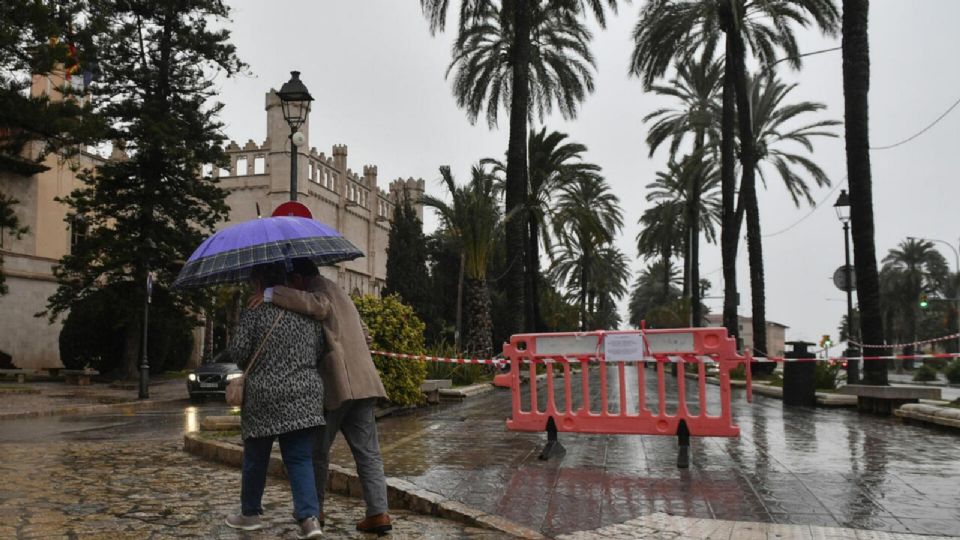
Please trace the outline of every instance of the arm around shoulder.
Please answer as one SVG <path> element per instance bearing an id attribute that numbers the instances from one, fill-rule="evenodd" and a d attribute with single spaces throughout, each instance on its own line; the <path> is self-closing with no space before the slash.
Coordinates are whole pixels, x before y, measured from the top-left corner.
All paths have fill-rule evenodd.
<path id="1" fill-rule="evenodd" d="M 282 308 L 309 316 L 317 320 L 322 320 L 326 318 L 330 310 L 330 302 L 321 292 L 307 292 L 283 286 L 274 286 L 271 302 Z"/>

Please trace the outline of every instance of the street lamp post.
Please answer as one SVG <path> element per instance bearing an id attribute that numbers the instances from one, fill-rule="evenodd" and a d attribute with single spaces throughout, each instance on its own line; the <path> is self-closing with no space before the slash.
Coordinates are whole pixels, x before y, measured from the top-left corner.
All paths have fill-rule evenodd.
<path id="1" fill-rule="evenodd" d="M 305 122 L 311 106 L 311 102 L 314 100 L 303 83 L 299 78 L 300 71 L 291 71 L 291 79 L 283 85 L 277 94 L 280 99 L 284 118 L 290 127 L 291 159 L 290 201 L 297 201 L 297 146 L 306 143 L 306 137 L 297 131 Z"/>
<path id="2" fill-rule="evenodd" d="M 834 206 L 838 217 L 843 225 L 845 252 L 845 264 L 844 269 L 845 279 L 844 288 L 846 293 L 847 311 L 847 339 L 848 345 L 845 354 L 847 358 L 847 384 L 855 384 L 859 379 L 859 361 L 851 360 L 851 357 L 859 356 L 859 350 L 850 345 L 854 338 L 852 290 L 854 289 L 852 280 L 850 258 L 849 236 L 850 224 L 850 204 L 848 195 L 846 190 L 842 190 Z"/>
<path id="3" fill-rule="evenodd" d="M 142 335 L 142 351 L 140 369 L 139 386 L 138 399 L 149 399 L 149 392 L 148 334 L 149 316 L 149 307 L 151 302 L 153 283 L 152 275 L 150 271 L 149 263 L 145 261 L 145 274 L 144 307 Z M 147 239 L 145 246 L 148 250 L 152 251 L 155 247 L 155 243 L 151 239 Z"/>
<path id="4" fill-rule="evenodd" d="M 947 241 L 930 238 L 919 238 L 919 239 L 928 241 L 941 243 L 949 247 L 955 256 L 955 262 L 959 280 L 960 278 L 960 251 Z M 958 326 L 957 331 L 960 335 L 960 287 L 955 292 L 956 297 L 954 299 L 957 311 L 957 322 Z M 956 352 L 960 353 L 960 336 L 958 336 L 958 351 Z M 909 237 L 910 239 L 914 239 L 916 237 Z"/>

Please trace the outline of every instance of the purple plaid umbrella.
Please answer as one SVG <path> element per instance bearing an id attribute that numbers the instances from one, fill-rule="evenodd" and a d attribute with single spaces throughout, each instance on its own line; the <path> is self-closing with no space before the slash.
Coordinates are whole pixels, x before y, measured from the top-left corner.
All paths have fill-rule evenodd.
<path id="1" fill-rule="evenodd" d="M 257 219 L 231 226 L 214 234 L 198 247 L 181 270 L 173 285 L 174 288 L 187 288 L 242 281 L 248 279 L 254 266 L 300 258 L 307 258 L 319 265 L 327 265 L 364 256 L 362 252 L 333 228 L 312 219 L 288 216 Z"/>

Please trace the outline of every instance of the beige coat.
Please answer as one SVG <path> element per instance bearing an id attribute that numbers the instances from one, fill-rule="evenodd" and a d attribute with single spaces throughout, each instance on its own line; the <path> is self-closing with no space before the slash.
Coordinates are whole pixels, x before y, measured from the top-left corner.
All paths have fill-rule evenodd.
<path id="1" fill-rule="evenodd" d="M 274 288 L 272 302 L 281 307 L 311 316 L 321 322 L 326 342 L 326 350 L 320 369 L 325 391 L 325 406 L 328 411 L 338 409 L 344 401 L 376 397 L 386 397 L 386 392 L 372 359 L 366 339 L 363 324 L 354 303 L 344 290 L 332 281 L 318 275 L 312 281 L 309 292 L 280 286 Z"/>

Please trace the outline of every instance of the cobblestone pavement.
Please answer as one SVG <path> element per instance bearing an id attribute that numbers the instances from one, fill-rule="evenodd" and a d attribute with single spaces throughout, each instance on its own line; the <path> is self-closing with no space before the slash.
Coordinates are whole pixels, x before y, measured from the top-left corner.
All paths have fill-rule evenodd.
<path id="1" fill-rule="evenodd" d="M 270 477 L 264 499 L 268 528 L 251 534 L 235 531 L 223 525 L 224 516 L 239 509 L 239 470 L 203 461 L 182 452 L 183 411 L 174 411 L 172 423 L 161 414 L 97 418 L 29 419 L 35 426 L 35 439 L 27 441 L 25 419 L 0 423 L 0 539 L 84 539 L 239 538 L 244 539 L 295 538 L 291 499 L 287 483 Z M 501 538 L 500 534 L 432 517 L 394 510 L 394 538 L 472 539 Z M 332 495 L 327 497 L 325 538 L 373 538 L 353 530 L 355 521 L 364 517 L 361 500 Z M 176 431 L 173 437 L 157 437 L 158 432 Z M 152 423 L 156 429 L 151 432 L 146 428 Z"/>
<path id="2" fill-rule="evenodd" d="M 400 477 L 432 492 L 541 531 L 548 536 L 601 528 L 658 512 L 693 518 L 853 528 L 900 533 L 960 535 L 960 442 L 956 435 L 929 427 L 906 425 L 896 419 L 863 415 L 851 410 L 783 408 L 779 400 L 756 396 L 752 405 L 745 402 L 743 391 L 734 390 L 734 419 L 741 429 L 740 438 L 693 438 L 690 470 L 676 469 L 676 440 L 672 437 L 559 434 L 567 453 L 562 459 L 537 460 L 545 435 L 507 431 L 504 421 L 510 414 L 510 394 L 503 389 L 457 403 L 435 406 L 408 416 L 382 419 L 380 430 L 387 475 Z M 333 450 L 333 461 L 345 466 L 353 465 L 347 446 L 339 439 Z M 718 402 L 718 388 L 708 388 L 710 408 Z M 648 377 L 648 395 L 653 394 L 654 377 Z M 614 375 L 609 385 L 619 385 Z"/>

